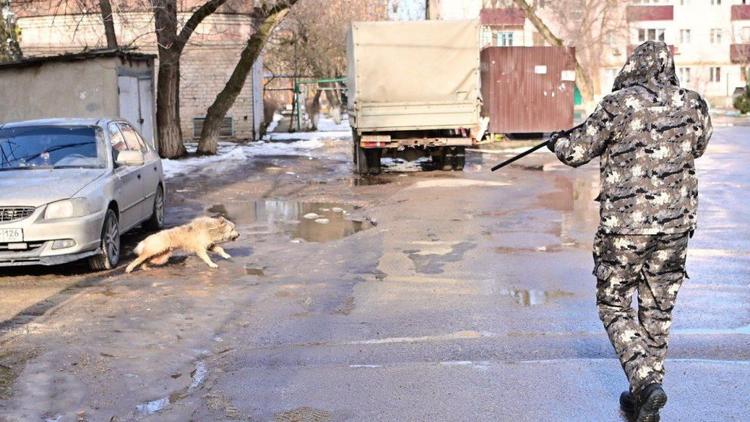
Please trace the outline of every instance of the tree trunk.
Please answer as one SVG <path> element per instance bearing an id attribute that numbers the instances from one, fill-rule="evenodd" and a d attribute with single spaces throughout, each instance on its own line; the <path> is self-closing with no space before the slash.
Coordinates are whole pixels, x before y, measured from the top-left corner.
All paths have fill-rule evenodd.
<path id="1" fill-rule="evenodd" d="M 156 118 L 159 152 L 162 158 L 180 158 L 188 153 L 184 147 L 180 125 L 179 98 L 180 76 L 180 58 L 186 44 L 194 31 L 206 17 L 213 13 L 228 0 L 208 0 L 196 9 L 178 32 L 177 0 L 150 0 L 151 5 L 154 12 L 154 20 L 158 49 L 158 56 L 159 64 L 157 86 L 157 103 Z"/>
<path id="2" fill-rule="evenodd" d="M 268 38 L 276 24 L 286 16 L 289 7 L 294 4 L 297 0 L 290 0 L 285 3 L 280 3 L 261 18 L 262 22 L 250 38 L 242 52 L 240 59 L 224 88 L 216 97 L 213 103 L 208 109 L 200 137 L 197 153 L 204 155 L 214 155 L 217 151 L 221 125 L 228 111 L 237 99 L 256 60 L 259 56 Z"/>
<path id="3" fill-rule="evenodd" d="M 107 48 L 113 49 L 118 47 L 114 25 L 113 18 L 112 8 L 109 0 L 99 0 L 100 10 L 104 26 L 107 43 Z"/>
<path id="4" fill-rule="evenodd" d="M 331 115 L 332 118 L 337 125 L 341 123 L 341 101 L 339 92 L 337 88 L 337 83 L 322 84 L 329 89 L 325 90 L 326 98 L 329 104 Z"/>
<path id="5" fill-rule="evenodd" d="M 524 12 L 526 16 L 545 39 L 551 44 L 557 46 L 564 46 L 563 41 L 552 33 L 552 32 L 540 18 L 536 14 L 533 8 L 524 0 L 512 0 Z M 577 58 L 574 58 L 576 62 L 576 78 L 581 82 L 576 84 L 585 102 L 589 102 L 593 100 L 593 89 L 591 80 L 587 72 L 580 64 Z"/>
<path id="6" fill-rule="evenodd" d="M 168 53 L 161 53 L 160 58 L 157 86 L 157 108 L 156 117 L 159 151 L 161 158 L 178 158 L 187 154 L 182 138 L 179 111 L 179 57 Z"/>

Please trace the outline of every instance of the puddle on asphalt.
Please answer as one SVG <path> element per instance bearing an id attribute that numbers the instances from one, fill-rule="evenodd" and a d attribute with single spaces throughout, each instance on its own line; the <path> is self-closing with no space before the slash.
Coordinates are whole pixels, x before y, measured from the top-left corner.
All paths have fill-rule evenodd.
<path id="1" fill-rule="evenodd" d="M 443 272 L 443 268 L 445 264 L 461 261 L 466 252 L 474 248 L 476 244 L 472 242 L 461 242 L 445 247 L 445 250 L 406 250 L 402 251 L 414 262 L 416 272 L 426 274 L 438 274 Z"/>
<path id="2" fill-rule="evenodd" d="M 343 238 L 373 226 L 369 220 L 351 218 L 351 212 L 359 207 L 350 205 L 325 202 L 305 202 L 281 200 L 261 200 L 251 202 L 246 205 L 241 203 L 227 204 L 216 204 L 207 209 L 208 213 L 221 215 L 233 221 L 239 226 L 245 226 L 252 233 L 265 233 L 278 232 L 288 234 L 294 241 L 327 242 Z M 257 273 L 256 269 L 245 269 Z M 262 268 L 259 274 L 252 275 L 262 275 Z"/>
<path id="3" fill-rule="evenodd" d="M 500 295 L 512 297 L 517 304 L 524 306 L 536 306 L 545 304 L 552 300 L 564 297 L 572 297 L 574 293 L 557 290 L 549 291 L 530 289 L 503 289 L 499 291 Z"/>

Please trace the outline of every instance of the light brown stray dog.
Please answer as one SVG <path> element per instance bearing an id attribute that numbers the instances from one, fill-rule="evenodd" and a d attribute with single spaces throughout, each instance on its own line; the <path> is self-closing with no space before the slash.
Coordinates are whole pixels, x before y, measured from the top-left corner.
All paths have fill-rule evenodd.
<path id="1" fill-rule="evenodd" d="M 134 250 L 138 257 L 126 267 L 126 272 L 130 273 L 141 264 L 143 269 L 148 269 L 147 264 L 162 265 L 166 263 L 174 250 L 178 249 L 194 253 L 210 267 L 215 268 L 219 267 L 211 259 L 207 252 L 215 252 L 225 259 L 232 258 L 219 244 L 235 240 L 239 237 L 235 224 L 223 217 L 197 217 L 188 224 L 165 230 L 151 235 L 139 243 Z"/>

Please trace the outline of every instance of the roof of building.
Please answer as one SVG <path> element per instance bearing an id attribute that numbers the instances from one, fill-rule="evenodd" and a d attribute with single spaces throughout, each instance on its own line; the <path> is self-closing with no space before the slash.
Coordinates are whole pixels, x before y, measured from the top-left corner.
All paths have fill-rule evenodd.
<path id="1" fill-rule="evenodd" d="M 485 8 L 480 11 L 480 20 L 482 25 L 493 26 L 523 26 L 525 21 L 525 15 L 522 10 L 515 8 Z"/>
<path id="2" fill-rule="evenodd" d="M 153 60 L 157 57 L 152 54 L 137 53 L 131 50 L 115 49 L 98 49 L 94 50 L 90 50 L 74 53 L 67 53 L 51 56 L 45 56 L 25 57 L 20 60 L 6 63 L 0 63 L 0 69 L 17 68 L 36 66 L 46 63 L 55 62 L 68 62 L 81 61 L 99 58 L 118 57 L 125 60 Z"/>

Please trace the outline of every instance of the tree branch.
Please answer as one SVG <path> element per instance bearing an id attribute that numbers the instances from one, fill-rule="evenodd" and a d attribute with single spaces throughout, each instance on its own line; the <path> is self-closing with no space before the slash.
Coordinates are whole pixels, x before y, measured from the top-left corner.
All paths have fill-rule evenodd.
<path id="1" fill-rule="evenodd" d="M 526 16 L 545 39 L 552 45 L 563 47 L 564 45 L 563 41 L 554 34 L 534 11 L 532 7 L 524 0 L 512 0 L 524 12 Z M 577 85 L 583 97 L 589 102 L 593 98 L 593 89 L 591 80 L 585 69 L 581 65 L 577 57 L 573 57 L 576 63 L 576 77 L 582 82 Z"/>
<path id="2" fill-rule="evenodd" d="M 174 48 L 181 52 L 192 34 L 200 23 L 208 16 L 215 12 L 220 7 L 228 0 L 209 0 L 197 9 L 191 16 L 182 28 L 175 42 Z"/>

